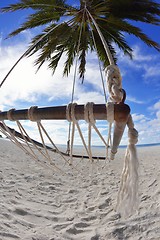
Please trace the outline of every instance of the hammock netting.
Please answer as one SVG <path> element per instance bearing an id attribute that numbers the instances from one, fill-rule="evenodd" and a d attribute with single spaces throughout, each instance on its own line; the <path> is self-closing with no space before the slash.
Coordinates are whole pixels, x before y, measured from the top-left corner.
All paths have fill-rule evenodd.
<path id="1" fill-rule="evenodd" d="M 137 205 L 138 169 L 138 163 L 135 146 L 138 137 L 138 133 L 134 128 L 129 106 L 123 103 L 117 104 L 110 102 L 106 104 L 93 104 L 92 102 L 85 105 L 77 105 L 76 103 L 72 103 L 67 106 L 49 107 L 44 108 L 32 107 L 28 109 L 23 109 L 19 110 L 11 109 L 8 111 L 0 112 L 0 131 L 9 139 L 26 153 L 32 157 L 32 159 L 43 167 L 65 174 L 64 169 L 66 166 L 74 172 L 80 172 L 82 160 L 88 159 L 85 166 L 89 166 L 87 162 L 88 162 L 93 166 L 95 162 L 99 164 L 100 160 L 106 160 L 105 161 L 113 160 L 117 151 L 126 126 L 128 126 L 129 145 L 127 149 L 120 190 L 118 197 L 117 209 L 125 215 L 128 215 L 137 209 Z M 68 142 L 66 151 L 59 148 L 49 134 L 44 126 L 43 121 L 52 120 L 64 120 L 64 119 L 68 120 L 72 125 L 70 138 Z M 98 135 L 106 149 L 104 156 L 95 156 L 92 152 L 91 140 L 93 130 Z M 30 137 L 27 128 L 25 128 L 23 122 L 29 120 L 34 124 L 39 134 L 40 142 Z M 108 138 L 107 142 L 96 126 L 96 119 L 101 120 L 107 120 L 109 125 L 108 130 Z M 75 131 L 76 129 L 81 139 L 84 151 L 79 153 L 75 153 L 73 147 L 74 143 Z M 78 120 L 85 120 L 88 127 L 88 134 L 87 139 L 83 137 L 83 133 Z M 128 205 L 129 203 L 129 208 L 124 207 L 124 198 Z M 16 125 L 14 128 L 9 126 L 9 122 Z M 111 125 L 114 124 L 113 133 L 111 135 Z M 104 163 L 98 166 L 102 169 L 105 165 Z M 130 194 L 125 192 L 128 187 Z"/>

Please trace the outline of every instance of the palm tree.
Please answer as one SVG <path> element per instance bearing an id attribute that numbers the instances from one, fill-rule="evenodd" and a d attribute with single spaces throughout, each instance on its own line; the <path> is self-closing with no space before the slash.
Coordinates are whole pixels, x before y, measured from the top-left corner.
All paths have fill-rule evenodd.
<path id="1" fill-rule="evenodd" d="M 38 51 L 41 51 L 35 62 L 38 66 L 39 69 L 45 61 L 49 61 L 49 67 L 54 72 L 62 55 L 66 56 L 63 73 L 68 76 L 71 67 L 73 64 L 76 57 L 79 65 L 79 74 L 80 78 L 84 78 L 86 62 L 86 56 L 89 51 L 96 51 L 100 60 L 103 62 L 104 68 L 109 64 L 117 61 L 116 57 L 115 44 L 126 54 L 132 57 L 132 50 L 125 39 L 125 34 L 132 34 L 149 46 L 154 48 L 160 52 L 160 45 L 151 39 L 138 27 L 133 24 L 136 22 L 141 22 L 149 24 L 158 25 L 160 24 L 160 4 L 152 0 L 80 0 L 77 6 L 68 5 L 66 0 L 19 0 L 19 2 L 10 5 L 1 9 L 2 12 L 10 12 L 27 9 L 31 9 L 32 13 L 28 17 L 24 23 L 16 30 L 9 34 L 9 37 L 14 36 L 25 30 L 44 25 L 44 29 L 41 34 L 36 35 L 32 40 L 28 49 L 22 57 L 32 55 Z M 106 54 L 105 46 L 107 46 L 111 55 Z"/>

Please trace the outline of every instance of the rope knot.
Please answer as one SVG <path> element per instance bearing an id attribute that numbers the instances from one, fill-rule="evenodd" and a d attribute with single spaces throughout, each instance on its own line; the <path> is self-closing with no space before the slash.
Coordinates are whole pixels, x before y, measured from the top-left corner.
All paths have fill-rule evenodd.
<path id="1" fill-rule="evenodd" d="M 37 106 L 33 106 L 29 108 L 28 111 L 28 119 L 31 121 L 36 122 L 40 121 L 40 120 L 36 114 L 35 116 L 35 109 L 36 111 L 38 107 Z"/>
<path id="2" fill-rule="evenodd" d="M 120 103 L 121 102 L 123 98 L 122 83 L 122 79 L 119 68 L 116 65 L 112 64 L 110 65 L 106 68 L 107 85 L 110 97 L 110 100 L 116 103 Z"/>
<path id="3" fill-rule="evenodd" d="M 113 123 L 114 121 L 114 103 L 113 102 L 109 102 L 106 104 L 107 112 L 107 120 L 108 122 Z"/>
<path id="4" fill-rule="evenodd" d="M 136 144 L 138 141 L 138 132 L 134 127 L 133 129 L 129 129 L 128 131 L 128 135 L 129 143 L 132 144 Z"/>
<path id="5" fill-rule="evenodd" d="M 85 121 L 88 123 L 92 123 L 90 124 L 94 125 L 96 121 L 95 122 L 93 111 L 93 107 L 94 103 L 93 102 L 88 102 L 85 106 L 84 111 L 84 115 Z"/>
<path id="6" fill-rule="evenodd" d="M 10 109 L 7 113 L 7 116 L 8 120 L 13 121 L 15 121 L 13 117 L 13 113 L 15 110 L 15 108 Z"/>
<path id="7" fill-rule="evenodd" d="M 134 124 L 131 114 L 128 119 L 127 126 L 128 124 L 128 135 L 129 143 L 132 144 L 136 144 L 138 141 L 138 131 L 134 128 Z"/>
<path id="8" fill-rule="evenodd" d="M 77 121 L 75 115 L 75 108 L 77 104 L 78 103 L 71 103 L 67 105 L 66 112 L 66 118 L 69 122 L 73 122 Z"/>

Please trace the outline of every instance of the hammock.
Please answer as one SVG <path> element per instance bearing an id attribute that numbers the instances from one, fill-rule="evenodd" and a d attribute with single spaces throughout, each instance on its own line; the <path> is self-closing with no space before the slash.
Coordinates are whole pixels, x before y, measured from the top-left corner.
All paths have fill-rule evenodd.
<path id="1" fill-rule="evenodd" d="M 43 126 L 40 120 L 61 120 L 69 118 L 68 114 L 69 106 L 58 107 L 48 107 L 44 108 L 32 107 L 29 109 L 16 110 L 14 109 L 4 112 L 0 112 L 0 122 L 0 128 L 6 136 L 5 131 L 10 132 L 10 135 L 14 135 L 17 138 L 38 146 L 39 147 L 44 148 L 43 144 L 30 138 L 27 133 L 23 130 L 24 134 L 13 129 L 7 126 L 4 122 L 4 120 L 16 121 L 19 130 L 23 128 L 20 125 L 20 120 L 30 120 L 39 123 L 39 126 Z M 116 145 L 114 140 L 111 150 L 113 152 L 117 149 L 121 139 L 124 128 L 125 127 L 127 118 L 130 111 L 129 106 L 125 104 L 121 105 L 113 105 L 115 113 L 114 119 L 119 120 L 121 114 L 121 119 L 124 123 L 121 128 L 121 133 L 118 140 L 116 137 Z M 107 120 L 107 115 L 109 119 L 109 107 L 112 105 L 98 104 L 91 104 L 92 108 L 93 119 Z M 86 110 L 87 108 L 83 105 L 76 105 L 75 108 L 75 116 L 74 116 L 76 120 L 80 120 L 85 119 L 86 115 L 87 115 Z M 85 120 L 89 123 L 92 124 L 92 126 L 99 136 L 106 147 L 108 147 L 108 145 L 96 126 L 93 122 L 90 123 L 89 120 Z M 58 152 L 54 143 L 52 147 L 45 145 L 46 148 L 54 152 Z M 104 160 L 107 157 L 92 156 L 93 159 L 100 159 Z M 65 156 L 70 156 L 70 154 L 61 151 L 61 154 Z M 81 158 L 82 156 L 73 154 L 72 156 L 77 158 Z M 84 158 L 89 158 L 89 156 L 83 155 L 83 159 Z M 114 129 L 115 135 L 117 132 L 117 128 Z M 50 139 L 43 127 L 42 129 Z M 117 123 L 117 125 L 121 126 L 121 122 Z M 32 118 L 31 115 L 31 110 L 32 112 Z"/>
<path id="2" fill-rule="evenodd" d="M 126 126 L 128 127 L 128 137 L 129 141 L 124 162 L 124 168 L 122 174 L 120 188 L 118 195 L 117 206 L 117 211 L 126 216 L 130 215 L 137 210 L 138 198 L 138 161 L 135 144 L 138 142 L 138 133 L 134 127 L 134 123 L 130 114 L 130 110 L 129 106 L 125 104 L 126 93 L 122 88 L 122 81 L 119 69 L 114 63 L 106 42 L 97 24 L 86 7 L 87 14 L 92 21 L 95 27 L 98 32 L 107 54 L 110 64 L 105 70 L 109 97 L 105 102 L 105 104 L 95 104 L 90 102 L 85 105 L 78 105 L 73 102 L 77 61 L 76 62 L 72 94 L 71 103 L 66 106 L 62 106 L 41 108 L 34 106 L 28 109 L 23 109 L 19 110 L 11 109 L 8 111 L 0 112 L 0 131 L 8 137 L 11 141 L 17 145 L 41 165 L 57 170 L 65 174 L 63 171 L 63 166 L 56 164 L 55 160 L 51 157 L 49 152 L 58 153 L 65 164 L 78 171 L 77 167 L 74 163 L 73 158 L 88 158 L 91 163 L 95 160 L 114 160 L 117 151 Z M 68 145 L 66 152 L 59 150 L 59 149 L 49 135 L 42 123 L 43 120 L 52 120 L 68 120 L 69 124 Z M 91 141 L 92 131 L 94 130 L 106 147 L 106 156 L 93 156 L 92 152 Z M 20 120 L 28 120 L 35 122 L 40 136 L 41 142 L 35 140 L 31 138 L 22 124 Z M 75 129 L 77 129 L 86 153 L 84 156 L 74 154 L 73 149 Z M 106 141 L 96 126 L 96 120 L 107 120 L 109 124 L 108 139 Z M 86 142 L 79 124 L 79 120 L 85 120 L 88 126 L 88 142 Z M 15 122 L 19 130 L 17 131 L 8 126 L 5 122 L 7 120 Z M 0 86 L 4 83 L 10 73 L 13 69 L 24 56 L 25 56 L 28 51 L 22 55 L 3 80 Z M 112 124 L 114 124 L 113 137 L 111 137 L 111 130 Z M 48 139 L 49 145 L 45 144 L 44 136 Z M 105 96 L 106 96 L 104 82 L 102 81 Z M 92 31 L 93 40 L 96 48 L 96 44 Z"/>
<path id="3" fill-rule="evenodd" d="M 130 110 L 129 106 L 123 103 L 121 104 L 108 103 L 107 105 L 103 104 L 98 104 L 88 103 L 86 105 L 78 105 L 74 103 L 67 106 L 48 107 L 46 108 L 31 107 L 30 109 L 25 109 L 17 110 L 13 109 L 4 112 L 0 112 L 0 131 L 7 136 L 11 141 L 17 145 L 37 162 L 43 166 L 54 170 L 57 170 L 64 174 L 63 166 L 56 165 L 55 160 L 51 157 L 49 152 L 59 153 L 62 161 L 76 171 L 80 171 L 76 168 L 78 163 L 74 164 L 73 158 L 78 158 L 89 159 L 91 162 L 97 160 L 113 160 L 118 149 L 124 130 L 127 124 L 129 131 L 128 135 L 129 137 L 129 143 L 125 159 L 125 162 L 120 189 L 118 196 L 117 210 L 122 213 L 128 215 L 136 209 L 137 200 L 138 168 L 138 161 L 137 159 L 135 145 L 137 141 L 138 134 L 134 127 L 134 125 L 130 114 Z M 72 130 L 71 147 L 70 151 L 65 152 L 58 149 L 42 124 L 42 120 L 50 120 L 52 119 L 67 120 L 73 122 Z M 95 130 L 106 147 L 106 156 L 93 156 L 91 148 L 91 127 Z M 113 140 L 106 142 L 96 126 L 95 121 L 96 120 L 108 120 L 110 125 L 113 121 L 114 123 Z M 34 139 L 30 138 L 27 132 L 21 124 L 21 120 L 27 120 L 34 121 L 36 124 L 41 138 L 41 142 L 35 141 Z M 74 131 L 76 126 L 77 127 L 86 151 L 86 155 L 73 154 Z M 78 123 L 78 121 L 83 119 L 87 121 L 88 127 L 88 145 L 84 140 L 82 132 Z M 19 129 L 19 132 L 7 126 L 5 122 L 7 120 L 14 121 L 17 125 Z M 45 144 L 43 134 L 47 137 L 50 143 L 49 146 Z M 124 201 L 128 202 L 129 206 L 128 208 L 124 210 Z M 128 195 L 126 197 L 126 189 L 130 190 Z M 109 141 L 111 132 L 109 135 Z M 131 209 L 132 205 L 134 209 Z M 129 213 L 125 212 L 129 210 Z M 110 151 L 110 157 L 109 154 L 109 149 Z"/>

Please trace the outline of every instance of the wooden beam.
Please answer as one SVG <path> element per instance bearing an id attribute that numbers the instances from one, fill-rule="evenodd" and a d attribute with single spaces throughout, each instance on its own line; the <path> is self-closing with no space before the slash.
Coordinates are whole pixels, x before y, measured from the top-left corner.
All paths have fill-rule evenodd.
<path id="1" fill-rule="evenodd" d="M 37 119 L 42 120 L 65 120 L 66 118 L 66 110 L 67 106 L 52 106 L 54 107 L 35 108 L 33 112 L 33 116 Z M 114 120 L 118 122 L 126 122 L 130 113 L 130 109 L 128 105 L 124 104 L 115 104 L 114 107 Z M 94 104 L 93 107 L 93 112 L 95 120 L 107 120 L 107 109 L 105 104 Z M 12 120 L 16 121 L 17 120 L 25 120 L 29 119 L 28 114 L 28 109 L 23 109 L 19 110 L 14 110 L 10 111 L 10 115 L 12 119 Z M 84 118 L 84 109 L 85 105 L 76 105 L 75 110 L 75 116 L 77 120 L 83 120 Z M 0 112 L 0 121 L 5 120 L 9 120 L 8 114 L 9 116 L 9 111 L 3 111 L 5 112 Z"/>

